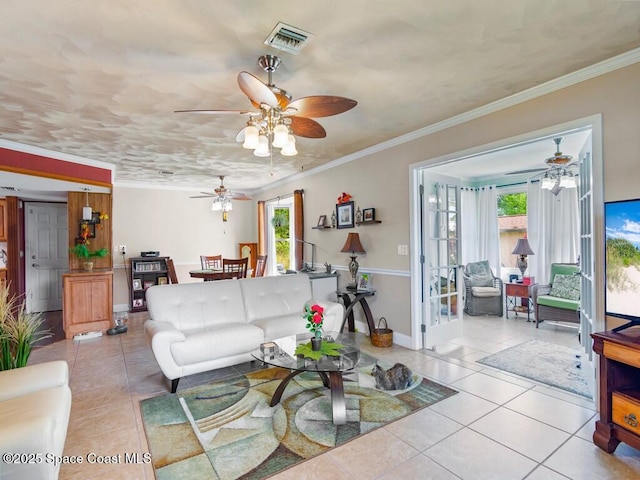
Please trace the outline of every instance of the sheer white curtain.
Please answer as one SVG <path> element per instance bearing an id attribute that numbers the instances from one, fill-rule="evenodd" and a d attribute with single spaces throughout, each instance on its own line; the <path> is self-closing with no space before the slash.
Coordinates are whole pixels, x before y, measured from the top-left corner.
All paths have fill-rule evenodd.
<path id="1" fill-rule="evenodd" d="M 474 261 L 488 260 L 496 276 L 500 277 L 500 251 L 497 204 L 497 194 L 495 186 L 476 188 L 461 188 L 461 261 L 463 265 Z"/>
<path id="2" fill-rule="evenodd" d="M 548 283 L 551 263 L 574 263 L 578 261 L 580 239 L 578 198 L 577 189 L 562 189 L 556 197 L 548 190 L 541 190 L 539 182 L 533 183 L 529 182 L 527 195 L 528 239 L 534 255 L 528 257 L 528 274 L 535 277 L 536 283 Z"/>

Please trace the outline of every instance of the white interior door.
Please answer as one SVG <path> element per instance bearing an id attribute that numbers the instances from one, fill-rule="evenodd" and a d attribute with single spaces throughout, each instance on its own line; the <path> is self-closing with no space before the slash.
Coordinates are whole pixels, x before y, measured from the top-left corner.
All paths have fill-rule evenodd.
<path id="1" fill-rule="evenodd" d="M 27 312 L 53 311 L 62 309 L 62 275 L 68 268 L 68 239 L 67 204 L 26 202 L 25 206 L 26 218 L 25 222 L 26 254 L 25 271 L 26 305 Z"/>
<path id="2" fill-rule="evenodd" d="M 579 155 L 579 165 L 578 194 L 580 210 L 580 266 L 581 274 L 580 319 L 580 339 L 583 350 L 581 368 L 585 370 L 586 376 L 590 381 L 595 382 L 595 366 L 594 366 L 591 334 L 594 330 L 594 321 L 596 314 L 594 291 L 595 279 L 595 251 L 593 213 L 594 204 L 591 147 L 592 142 L 590 135 Z M 595 384 L 591 384 L 591 390 L 594 391 Z"/>
<path id="3" fill-rule="evenodd" d="M 423 304 L 422 313 L 422 347 L 431 349 L 462 334 L 462 305 L 459 237 L 460 225 L 460 180 L 428 172 L 426 168 L 422 172 L 421 203 L 421 231 L 422 289 Z"/>

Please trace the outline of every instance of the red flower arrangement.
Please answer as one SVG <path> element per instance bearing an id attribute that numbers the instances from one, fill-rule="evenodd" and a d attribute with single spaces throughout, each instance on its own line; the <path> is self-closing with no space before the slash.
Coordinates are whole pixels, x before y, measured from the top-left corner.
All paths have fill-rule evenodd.
<path id="1" fill-rule="evenodd" d="M 317 304 L 311 306 L 305 305 L 303 317 L 307 321 L 306 328 L 317 337 L 321 337 L 324 318 L 324 308 Z"/>

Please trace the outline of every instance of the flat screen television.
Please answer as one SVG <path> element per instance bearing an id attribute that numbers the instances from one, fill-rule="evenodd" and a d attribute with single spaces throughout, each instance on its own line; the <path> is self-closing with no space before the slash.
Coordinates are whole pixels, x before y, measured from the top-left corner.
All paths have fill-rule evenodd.
<path id="1" fill-rule="evenodd" d="M 605 297 L 605 314 L 617 318 L 628 320 L 629 322 L 612 330 L 619 331 L 634 325 L 640 325 L 640 199 L 605 202 L 605 280 L 606 284 Z"/>

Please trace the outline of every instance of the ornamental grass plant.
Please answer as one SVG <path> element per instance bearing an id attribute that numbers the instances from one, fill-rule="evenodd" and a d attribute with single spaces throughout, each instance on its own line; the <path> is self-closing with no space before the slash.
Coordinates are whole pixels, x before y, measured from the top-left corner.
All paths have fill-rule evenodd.
<path id="1" fill-rule="evenodd" d="M 41 313 L 34 313 L 30 314 L 25 311 L 25 301 L 19 301 L 18 297 L 11 296 L 8 288 L 0 288 L 0 371 L 18 368 L 26 366 L 34 344 L 39 341 L 52 336 L 49 330 L 40 330 L 43 320 Z"/>

